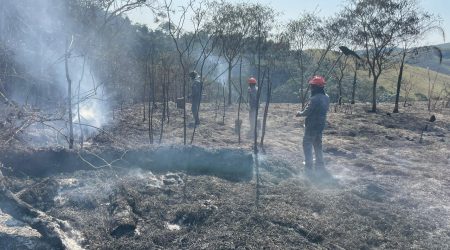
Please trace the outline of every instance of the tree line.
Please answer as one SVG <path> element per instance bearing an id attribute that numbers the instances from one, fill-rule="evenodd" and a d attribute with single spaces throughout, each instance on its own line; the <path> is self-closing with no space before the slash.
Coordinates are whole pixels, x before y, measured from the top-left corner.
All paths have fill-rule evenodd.
<path id="1" fill-rule="evenodd" d="M 262 85 L 262 94 L 273 90 L 272 101 L 300 102 L 303 108 L 308 101 L 309 91 L 307 81 L 313 75 L 320 74 L 327 78 L 335 101 L 340 105 L 345 98 L 352 103 L 371 97 L 372 111 L 376 113 L 377 107 L 380 76 L 390 68 L 398 67 L 397 89 L 393 112 L 397 112 L 402 90 L 404 65 L 416 54 L 439 53 L 439 48 L 418 45 L 430 32 L 442 32 L 438 17 L 421 9 L 415 0 L 352 0 L 332 17 L 321 17 L 317 11 L 299 13 L 299 17 L 284 24 L 278 18 L 282 15 L 269 6 L 251 3 L 233 3 L 225 1 L 191 0 L 180 6 L 169 0 L 93 0 L 59 1 L 55 0 L 19 1 L 5 0 L 0 15 L 0 98 L 26 106 L 55 110 L 57 106 L 71 127 L 77 115 L 80 124 L 80 104 L 92 99 L 101 99 L 114 109 L 130 103 L 142 103 L 143 118 L 152 128 L 155 105 L 163 104 L 164 121 L 170 119 L 169 102 L 183 101 L 184 143 L 187 144 L 186 103 L 190 94 L 189 71 L 198 71 L 204 83 L 205 102 L 224 98 L 223 107 L 245 101 L 242 80 L 254 75 Z M 148 8 L 154 14 L 147 19 L 154 21 L 156 28 L 152 29 L 145 25 L 132 23 L 126 13 L 137 8 Z M 363 72 L 369 75 L 371 91 L 367 91 L 367 82 L 357 75 Z M 356 55 L 346 53 L 338 47 L 344 47 Z M 271 95 L 261 95 L 261 101 L 269 99 Z M 149 132 L 149 140 L 153 142 L 153 132 Z M 70 132 L 69 143 L 74 143 Z"/>

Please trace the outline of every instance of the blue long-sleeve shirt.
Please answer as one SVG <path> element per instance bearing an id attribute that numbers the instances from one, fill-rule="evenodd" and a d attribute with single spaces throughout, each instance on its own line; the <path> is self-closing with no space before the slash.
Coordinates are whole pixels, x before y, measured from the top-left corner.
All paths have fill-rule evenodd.
<path id="1" fill-rule="evenodd" d="M 325 94 L 316 94 L 310 98 L 310 101 L 306 108 L 298 115 L 306 117 L 305 122 L 305 127 L 309 127 L 314 128 L 312 127 L 324 128 L 326 124 L 326 119 L 327 113 L 329 106 L 329 96 Z"/>
<path id="2" fill-rule="evenodd" d="M 192 101 L 195 103 L 199 103 L 201 101 L 202 89 L 202 82 L 200 80 L 196 79 L 192 82 Z"/>
<path id="3" fill-rule="evenodd" d="M 248 99 L 249 105 L 251 110 L 256 110 L 258 106 L 257 95 L 258 88 L 255 86 L 250 86 L 252 87 L 248 87 Z"/>

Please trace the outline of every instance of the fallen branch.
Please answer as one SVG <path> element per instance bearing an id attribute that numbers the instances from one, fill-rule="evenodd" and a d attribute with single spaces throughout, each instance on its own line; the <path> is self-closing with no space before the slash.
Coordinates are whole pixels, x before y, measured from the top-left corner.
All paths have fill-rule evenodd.
<path id="1" fill-rule="evenodd" d="M 7 95 L 4 95 L 0 90 L 0 95 L 5 101 L 7 103 L 11 106 L 13 107 L 17 107 L 17 105 L 16 105 L 5 96 Z"/>
<path id="2" fill-rule="evenodd" d="M 124 151 L 120 158 L 116 159 L 112 160 L 114 161 L 109 162 L 105 159 L 94 153 L 93 152 L 85 151 L 84 152 L 93 156 L 94 156 L 106 164 L 98 166 L 97 166 L 92 163 L 86 159 L 81 155 L 80 151 L 77 151 L 77 153 L 80 159 L 91 167 L 95 169 L 99 169 L 107 167 L 112 168 L 112 165 L 116 162 L 120 160 L 123 160 L 123 158 L 126 154 L 129 151 L 128 150 Z"/>
<path id="3" fill-rule="evenodd" d="M 72 229 L 70 225 L 66 222 L 53 217 L 33 207 L 20 199 L 7 188 L 5 178 L 0 169 L 0 208 L 14 218 L 27 223 L 32 228 L 38 231 L 46 242 L 56 249 L 82 249 L 78 243 L 82 238 L 79 232 Z"/>
<path id="4" fill-rule="evenodd" d="M 73 124 L 83 126 L 94 128 L 111 137 L 112 138 L 113 138 L 112 135 L 103 129 L 100 128 L 89 124 L 81 123 L 74 122 Z"/>
<path id="5" fill-rule="evenodd" d="M 33 124 L 33 122 L 29 122 L 33 120 L 32 118 L 28 120 L 23 123 L 22 126 L 19 127 L 12 135 L 9 139 L 4 142 L 5 145 L 9 143 L 10 141 L 14 139 L 17 134 L 21 131 Z"/>
<path id="6" fill-rule="evenodd" d="M 55 128 L 55 127 L 45 123 L 46 122 L 41 122 L 42 125 L 43 123 L 43 125 L 52 129 L 56 131 L 57 133 L 56 137 L 56 141 L 58 141 L 58 136 L 57 136 L 58 134 L 62 135 L 67 142 L 68 143 L 69 143 L 69 139 L 68 138 L 65 134 L 60 131 L 64 129 L 65 128 L 59 128 L 61 129 Z"/>

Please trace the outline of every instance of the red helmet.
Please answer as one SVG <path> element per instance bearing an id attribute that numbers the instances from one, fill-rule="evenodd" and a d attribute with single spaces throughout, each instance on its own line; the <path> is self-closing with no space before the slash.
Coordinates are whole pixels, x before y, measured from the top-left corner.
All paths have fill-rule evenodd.
<path id="1" fill-rule="evenodd" d="M 320 87 L 324 87 L 326 83 L 325 78 L 319 75 L 315 75 L 317 76 L 313 76 L 309 81 L 309 84 L 312 85 Z"/>
<path id="2" fill-rule="evenodd" d="M 256 85 L 257 84 L 257 80 L 253 77 L 250 77 L 247 82 L 248 82 L 249 85 Z"/>

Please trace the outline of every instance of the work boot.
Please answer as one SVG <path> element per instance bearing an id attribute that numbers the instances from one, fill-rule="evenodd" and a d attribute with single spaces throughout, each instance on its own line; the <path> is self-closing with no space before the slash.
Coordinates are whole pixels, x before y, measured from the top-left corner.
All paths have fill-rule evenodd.
<path id="1" fill-rule="evenodd" d="M 316 162 L 315 167 L 315 169 L 318 171 L 326 171 L 325 166 L 324 164 L 317 164 Z"/>
<path id="2" fill-rule="evenodd" d="M 328 179 L 332 178 L 332 176 L 326 169 L 324 165 L 320 165 L 316 166 L 315 171 L 317 173 L 315 173 L 318 178 L 324 179 Z"/>
<path id="3" fill-rule="evenodd" d="M 304 172 L 307 177 L 312 177 L 313 175 L 313 169 L 311 165 L 309 164 L 305 164 L 307 163 L 303 162 L 304 168 Z"/>
<path id="4" fill-rule="evenodd" d="M 304 171 L 305 176 L 309 178 L 310 178 L 314 177 L 314 172 L 312 168 L 305 168 Z"/>

